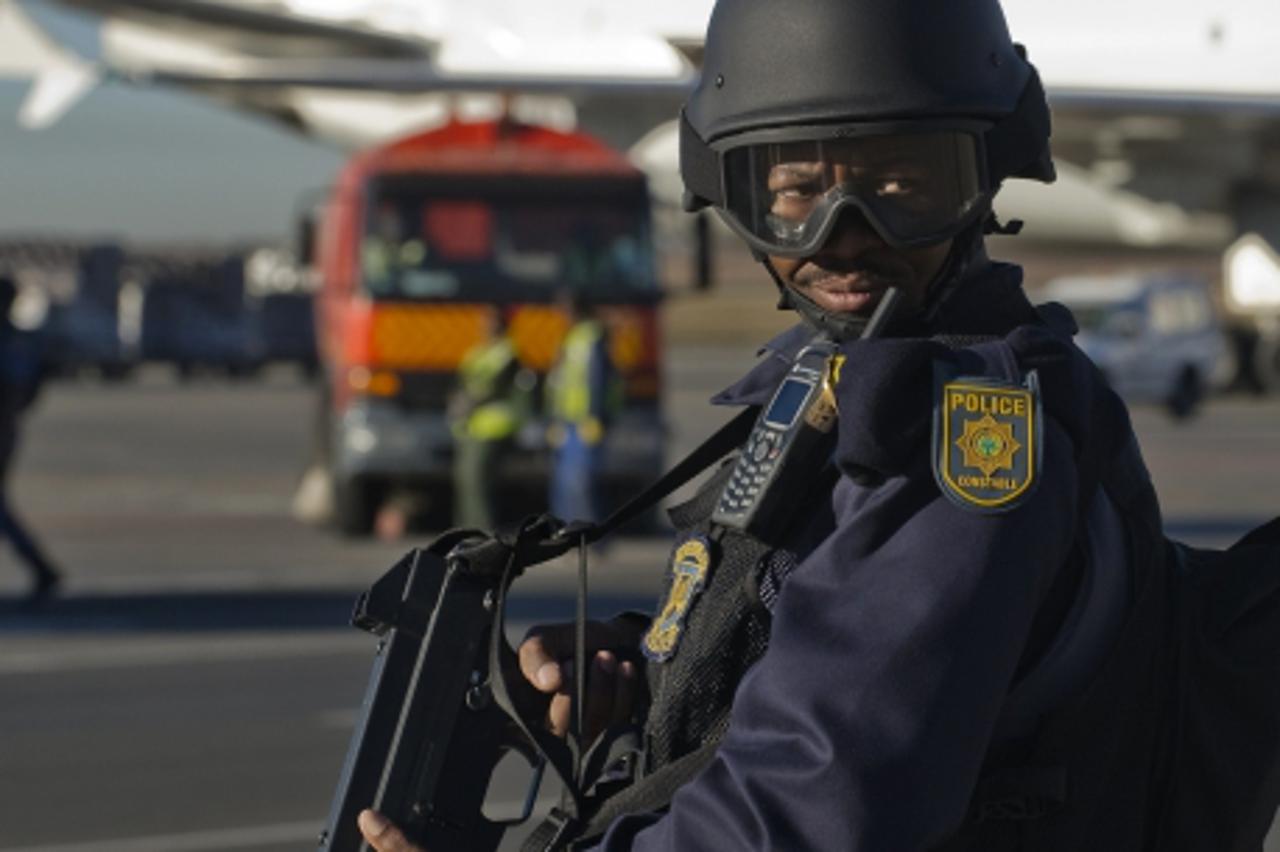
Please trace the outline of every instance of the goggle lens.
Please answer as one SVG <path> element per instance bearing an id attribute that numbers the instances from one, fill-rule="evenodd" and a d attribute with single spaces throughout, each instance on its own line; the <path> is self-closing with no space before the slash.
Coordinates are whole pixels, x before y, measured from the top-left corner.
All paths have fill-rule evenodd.
<path id="1" fill-rule="evenodd" d="M 805 141 L 753 144 L 728 150 L 724 155 L 726 214 L 765 247 L 786 253 L 818 250 L 841 210 L 855 205 L 884 238 L 897 245 L 916 245 L 948 238 L 960 229 L 986 193 L 974 135 L 957 131 L 936 131 Z"/>

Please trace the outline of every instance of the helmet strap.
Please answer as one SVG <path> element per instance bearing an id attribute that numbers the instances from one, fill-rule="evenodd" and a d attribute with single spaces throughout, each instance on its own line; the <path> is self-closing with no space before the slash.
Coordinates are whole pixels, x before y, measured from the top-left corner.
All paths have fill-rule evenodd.
<path id="1" fill-rule="evenodd" d="M 931 325 L 949 300 L 960 288 L 960 283 L 967 278 L 974 267 L 984 265 L 987 259 L 983 240 L 989 216 L 982 216 L 972 225 L 955 237 L 952 247 L 947 259 L 927 291 L 926 302 L 917 317 L 926 329 Z"/>
<path id="2" fill-rule="evenodd" d="M 1025 224 L 1021 219 L 1011 219 L 1003 223 L 999 219 L 993 210 L 984 220 L 983 233 L 1007 236 L 1018 236 L 1022 231 Z"/>

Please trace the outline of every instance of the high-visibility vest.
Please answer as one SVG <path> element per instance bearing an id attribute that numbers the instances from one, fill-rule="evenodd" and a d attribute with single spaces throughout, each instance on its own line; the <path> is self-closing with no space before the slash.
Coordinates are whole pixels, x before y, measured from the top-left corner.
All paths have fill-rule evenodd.
<path id="1" fill-rule="evenodd" d="M 522 406 L 517 404 L 514 396 L 517 392 L 510 380 L 517 357 L 515 349 L 509 338 L 502 337 L 472 348 L 465 354 L 459 368 L 459 378 L 462 390 L 472 405 L 462 427 L 466 437 L 482 441 L 502 440 L 516 433 L 520 427 Z"/>
<path id="2" fill-rule="evenodd" d="M 589 319 L 578 322 L 566 334 L 557 363 L 548 377 L 549 411 L 552 417 L 560 422 L 580 424 L 592 418 L 607 419 L 622 406 L 622 386 L 611 364 L 602 365 L 606 372 L 603 388 L 592 388 L 591 370 L 605 336 L 604 328 L 600 322 Z M 593 399 L 593 392 L 604 394 L 602 399 Z M 607 352 L 601 355 L 607 360 Z"/>

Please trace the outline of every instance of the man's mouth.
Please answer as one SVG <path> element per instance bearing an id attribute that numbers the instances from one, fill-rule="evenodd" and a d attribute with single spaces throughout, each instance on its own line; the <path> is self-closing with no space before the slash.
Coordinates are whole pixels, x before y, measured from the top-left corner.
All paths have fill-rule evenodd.
<path id="1" fill-rule="evenodd" d="M 828 274 L 812 280 L 796 283 L 803 293 L 825 310 L 838 313 L 857 313 L 873 308 L 893 282 L 877 274 L 859 272 L 852 273 Z"/>

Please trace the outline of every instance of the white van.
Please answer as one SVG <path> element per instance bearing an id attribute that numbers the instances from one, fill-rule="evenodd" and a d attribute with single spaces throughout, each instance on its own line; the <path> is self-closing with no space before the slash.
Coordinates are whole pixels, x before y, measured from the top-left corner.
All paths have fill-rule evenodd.
<path id="1" fill-rule="evenodd" d="M 1076 342 L 1103 372 L 1114 389 L 1127 401 L 1164 403 L 1173 417 L 1180 419 L 1191 415 L 1207 394 L 1223 386 L 1230 377 L 1229 351 L 1205 280 L 1185 273 L 1135 273 L 1110 276 L 1072 276 L 1051 280 L 1042 294 L 1046 300 L 1061 302 L 1071 309 L 1080 328 Z"/>

